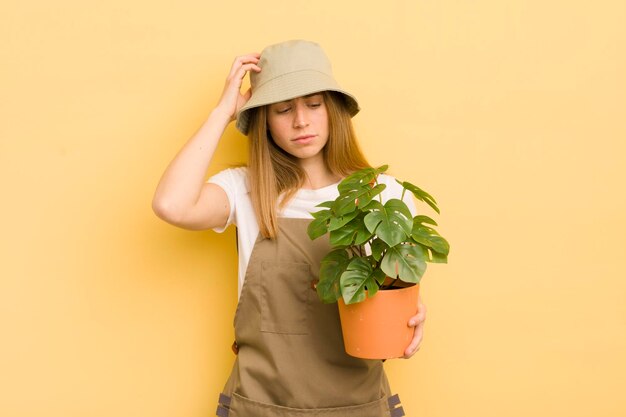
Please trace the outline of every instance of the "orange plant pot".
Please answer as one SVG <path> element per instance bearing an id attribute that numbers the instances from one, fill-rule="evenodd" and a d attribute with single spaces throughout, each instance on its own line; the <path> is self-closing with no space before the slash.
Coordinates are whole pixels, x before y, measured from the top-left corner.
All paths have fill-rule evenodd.
<path id="1" fill-rule="evenodd" d="M 373 297 L 369 297 L 363 302 L 347 305 L 340 298 L 338 304 L 345 348 L 348 354 L 355 357 L 369 359 L 388 359 L 402 357 L 413 337 L 415 328 L 407 326 L 409 319 L 417 313 L 419 284 L 405 288 L 379 291 Z"/>

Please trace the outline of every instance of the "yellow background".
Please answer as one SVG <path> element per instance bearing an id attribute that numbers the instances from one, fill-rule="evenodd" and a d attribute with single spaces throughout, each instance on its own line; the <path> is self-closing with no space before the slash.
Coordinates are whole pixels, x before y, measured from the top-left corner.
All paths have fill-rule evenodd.
<path id="1" fill-rule="evenodd" d="M 363 111 L 354 119 L 365 151 L 373 164 L 389 163 L 393 174 L 428 189 L 440 202 L 440 231 L 452 242 L 450 264 L 430 267 L 421 287 L 429 311 L 423 348 L 413 359 L 388 361 L 386 367 L 410 417 L 626 416 L 626 200 L 623 181 L 626 176 L 626 4 L 622 1 L 324 1 L 85 1 L 27 2 L 4 0 L 0 12 L 0 225 L 0 416 L 213 416 L 217 397 L 232 364 L 232 319 L 236 298 L 236 261 L 234 228 L 223 234 L 179 230 L 157 219 L 151 211 L 151 197 L 165 166 L 216 104 L 233 57 L 285 39 L 302 38 L 318 41 L 330 55 L 339 82 L 359 98 Z M 222 140 L 208 175 L 246 159 L 246 139 L 231 126 Z"/>

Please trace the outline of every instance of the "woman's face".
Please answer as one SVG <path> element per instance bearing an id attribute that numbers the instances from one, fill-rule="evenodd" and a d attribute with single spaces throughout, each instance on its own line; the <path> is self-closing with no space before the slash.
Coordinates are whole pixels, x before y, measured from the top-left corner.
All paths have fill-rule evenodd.
<path id="1" fill-rule="evenodd" d="M 283 150 L 300 159 L 306 159 L 322 156 L 321 152 L 328 140 L 329 131 L 327 110 L 322 92 L 305 96 L 269 105 L 267 120 L 270 132 L 275 143 Z"/>

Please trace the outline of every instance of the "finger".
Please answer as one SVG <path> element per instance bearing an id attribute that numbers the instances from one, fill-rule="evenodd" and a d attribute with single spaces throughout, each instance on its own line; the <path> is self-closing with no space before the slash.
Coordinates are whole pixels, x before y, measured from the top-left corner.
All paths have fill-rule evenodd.
<path id="1" fill-rule="evenodd" d="M 246 64 L 239 68 L 235 74 L 227 79 L 227 84 L 230 84 L 234 82 L 237 88 L 241 87 L 243 79 L 248 71 L 260 72 L 261 68 L 255 64 Z"/>
<path id="2" fill-rule="evenodd" d="M 233 64 L 240 64 L 246 62 L 257 61 L 261 58 L 259 53 L 248 53 L 250 54 L 246 54 L 235 57 Z"/>
<path id="3" fill-rule="evenodd" d="M 231 67 L 231 72 L 230 70 L 229 77 L 234 76 L 241 67 L 246 64 L 253 63 L 255 64 L 259 62 L 260 54 L 256 53 L 249 54 L 236 57 Z"/>
<path id="4" fill-rule="evenodd" d="M 422 302 L 421 304 L 421 299 L 418 305 L 418 314 L 422 319 L 422 321 L 425 320 L 427 311 L 426 307 Z"/>
<path id="5" fill-rule="evenodd" d="M 248 64 L 246 64 L 241 66 L 236 72 L 235 75 L 235 79 L 237 79 L 242 80 L 247 72 L 250 71 L 260 72 L 261 68 L 257 65 L 252 63 Z"/>
<path id="6" fill-rule="evenodd" d="M 423 312 L 425 314 L 427 309 L 425 304 L 424 304 L 420 302 L 418 305 L 418 310 L 419 312 Z"/>
<path id="7" fill-rule="evenodd" d="M 411 317 L 408 322 L 408 326 L 411 327 L 415 327 L 423 323 L 424 323 L 425 319 L 424 315 L 418 314 L 418 315 Z"/>
<path id="8" fill-rule="evenodd" d="M 414 316 L 409 319 L 408 324 L 410 327 L 414 327 L 424 322 L 426 318 L 426 314 L 425 310 L 421 310 Z"/>
<path id="9" fill-rule="evenodd" d="M 247 71 L 251 71 L 260 72 L 262 69 L 257 64 L 251 63 L 243 66 L 242 65 L 242 69 L 244 69 Z"/>
<path id="10" fill-rule="evenodd" d="M 413 339 L 411 343 L 405 350 L 403 358 L 407 359 L 414 355 L 418 351 L 419 351 L 423 336 L 423 326 L 418 326 L 415 331 Z"/>

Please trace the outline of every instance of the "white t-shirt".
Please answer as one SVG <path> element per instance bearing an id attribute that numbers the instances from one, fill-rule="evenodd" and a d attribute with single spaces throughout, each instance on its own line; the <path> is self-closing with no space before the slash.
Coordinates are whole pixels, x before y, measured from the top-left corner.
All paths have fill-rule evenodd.
<path id="1" fill-rule="evenodd" d="M 238 274 L 238 294 L 240 295 L 251 253 L 259 233 L 259 228 L 250 197 L 247 175 L 247 167 L 240 167 L 226 169 L 210 177 L 207 182 L 213 183 L 224 189 L 230 204 L 230 212 L 225 226 L 220 228 L 214 228 L 215 232 L 222 233 L 231 223 L 237 226 L 238 240 L 239 269 Z M 318 189 L 300 189 L 278 215 L 279 217 L 313 219 L 310 213 L 324 209 L 315 206 L 322 202 L 336 199 L 339 194 L 337 188 L 338 182 Z M 387 184 L 382 194 L 383 201 L 401 197 L 402 188 L 392 176 L 381 174 L 378 178 L 378 183 Z M 413 215 L 417 214 L 411 192 L 405 192 L 404 201 Z"/>

